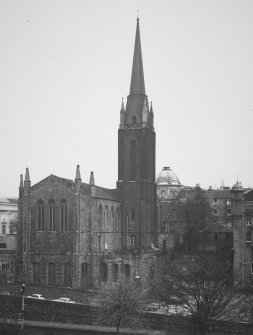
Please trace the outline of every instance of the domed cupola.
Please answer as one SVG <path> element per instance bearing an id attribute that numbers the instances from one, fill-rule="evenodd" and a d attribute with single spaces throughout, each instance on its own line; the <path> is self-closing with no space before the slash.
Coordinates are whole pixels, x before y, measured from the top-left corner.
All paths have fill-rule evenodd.
<path id="1" fill-rule="evenodd" d="M 159 174 L 157 178 L 157 185 L 166 185 L 181 186 L 181 184 L 177 176 L 174 171 L 172 171 L 170 167 L 164 167 L 160 173 Z"/>
<path id="2" fill-rule="evenodd" d="M 243 190 L 243 186 L 242 186 L 241 182 L 238 181 L 233 185 L 232 190 L 237 191 L 242 191 Z"/>

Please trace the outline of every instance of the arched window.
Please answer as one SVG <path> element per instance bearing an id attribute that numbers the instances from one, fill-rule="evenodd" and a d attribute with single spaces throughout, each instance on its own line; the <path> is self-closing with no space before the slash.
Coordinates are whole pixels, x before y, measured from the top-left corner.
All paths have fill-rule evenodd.
<path id="1" fill-rule="evenodd" d="M 136 215 L 135 210 L 133 207 L 130 212 L 130 222 L 131 224 L 135 224 L 136 219 Z"/>
<path id="2" fill-rule="evenodd" d="M 126 278 L 130 278 L 130 265 L 129 264 L 125 264 L 124 267 L 124 273 Z"/>
<path id="3" fill-rule="evenodd" d="M 133 116 L 132 119 L 132 123 L 135 124 L 137 123 L 137 119 L 136 116 Z"/>
<path id="4" fill-rule="evenodd" d="M 98 210 L 98 226 L 101 227 L 102 227 L 103 217 L 103 211 L 102 206 L 100 203 Z"/>
<path id="5" fill-rule="evenodd" d="M 118 279 L 118 273 L 119 267 L 117 263 L 114 263 L 112 269 L 113 273 L 113 277 L 115 281 Z"/>
<path id="6" fill-rule="evenodd" d="M 114 208 L 112 205 L 111 210 L 111 224 L 112 228 L 116 228 L 114 227 L 115 217 Z"/>
<path id="7" fill-rule="evenodd" d="M 135 180 L 136 180 L 137 162 L 137 147 L 135 139 L 130 142 L 130 180 L 134 181 Z"/>
<path id="8" fill-rule="evenodd" d="M 34 263 L 33 264 L 33 283 L 40 283 L 40 263 L 36 262 Z"/>
<path id="9" fill-rule="evenodd" d="M 62 200 L 60 204 L 60 227 L 62 231 L 67 230 L 68 230 L 68 210 L 66 200 Z"/>
<path id="10" fill-rule="evenodd" d="M 115 224 L 116 228 L 115 226 L 116 231 L 119 231 L 120 229 L 120 212 L 118 207 L 117 206 L 116 213 Z"/>
<path id="11" fill-rule="evenodd" d="M 64 266 L 64 285 L 70 287 L 72 286 L 72 282 L 71 278 L 72 280 L 71 269 L 71 265 L 69 263 L 65 263 Z"/>
<path id="12" fill-rule="evenodd" d="M 56 268 L 55 263 L 51 263 L 53 262 L 49 263 L 48 264 L 48 284 L 53 284 L 53 286 L 56 282 Z"/>
<path id="13" fill-rule="evenodd" d="M 105 209 L 105 228 L 109 227 L 108 226 L 109 218 L 109 214 L 108 207 L 106 204 Z"/>
<path id="14" fill-rule="evenodd" d="M 56 229 L 56 208 L 55 203 L 54 201 L 50 201 L 49 206 L 49 230 L 51 231 L 55 231 Z"/>
<path id="15" fill-rule="evenodd" d="M 89 272 L 89 264 L 87 263 L 82 263 L 82 266 L 81 271 L 82 277 L 87 276 L 88 276 Z"/>
<path id="16" fill-rule="evenodd" d="M 45 212 L 45 208 L 44 203 L 41 199 L 38 203 L 37 208 L 37 213 L 38 229 L 40 231 L 44 231 L 45 227 L 44 224 Z"/>
<path id="17" fill-rule="evenodd" d="M 107 282 L 107 264 L 105 263 L 101 263 L 101 281 L 106 282 Z"/>

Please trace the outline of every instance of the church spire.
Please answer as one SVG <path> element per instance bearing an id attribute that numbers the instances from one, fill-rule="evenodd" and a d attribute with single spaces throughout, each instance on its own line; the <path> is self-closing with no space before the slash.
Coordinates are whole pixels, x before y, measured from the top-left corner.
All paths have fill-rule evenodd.
<path id="1" fill-rule="evenodd" d="M 141 45 L 140 34 L 139 22 L 139 18 L 137 18 L 136 34 L 135 39 L 134 53 L 132 69 L 131 83 L 130 90 L 130 95 L 142 94 L 145 95 L 145 90 L 144 75 L 142 57 Z"/>

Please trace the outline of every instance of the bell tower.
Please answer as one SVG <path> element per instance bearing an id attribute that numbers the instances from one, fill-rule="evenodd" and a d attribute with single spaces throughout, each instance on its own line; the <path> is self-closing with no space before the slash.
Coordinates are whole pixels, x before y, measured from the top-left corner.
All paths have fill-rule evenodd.
<path id="1" fill-rule="evenodd" d="M 117 185 L 119 197 L 122 202 L 122 239 L 124 248 L 131 248 L 138 247 L 145 249 L 150 247 L 156 244 L 156 192 L 155 169 L 155 142 L 154 119 L 152 104 L 149 106 L 148 98 L 145 91 L 145 87 L 143 66 L 139 22 L 138 17 L 137 22 L 134 51 L 130 89 L 130 92 L 127 98 L 126 109 L 122 98 L 120 114 L 120 124 L 118 132 L 118 178 Z"/>

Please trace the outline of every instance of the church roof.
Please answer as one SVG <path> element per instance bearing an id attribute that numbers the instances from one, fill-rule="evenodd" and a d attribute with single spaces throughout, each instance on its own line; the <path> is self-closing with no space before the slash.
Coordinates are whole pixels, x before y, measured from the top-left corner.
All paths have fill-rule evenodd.
<path id="1" fill-rule="evenodd" d="M 136 34 L 135 39 L 134 54 L 133 59 L 132 72 L 130 90 L 130 95 L 141 94 L 145 95 L 144 70 L 143 72 L 143 68 L 142 54 L 141 45 L 140 32 L 139 23 L 139 18 L 137 18 Z"/>

